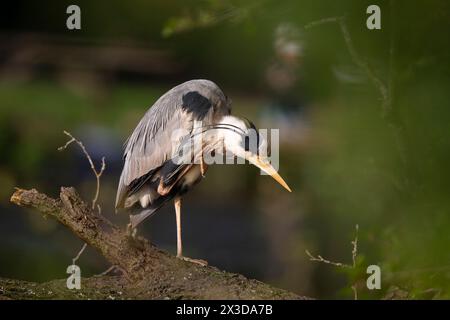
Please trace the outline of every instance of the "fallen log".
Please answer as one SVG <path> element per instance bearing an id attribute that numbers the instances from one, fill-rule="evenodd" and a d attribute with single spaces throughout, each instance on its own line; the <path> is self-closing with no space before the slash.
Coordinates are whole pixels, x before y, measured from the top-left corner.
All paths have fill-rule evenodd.
<path id="1" fill-rule="evenodd" d="M 225 272 L 210 266 L 203 266 L 179 259 L 157 248 L 142 237 L 130 237 L 124 229 L 113 224 L 99 212 L 94 210 L 83 201 L 73 187 L 61 187 L 59 200 L 52 198 L 34 189 L 30 190 L 17 189 L 11 198 L 11 202 L 22 207 L 34 208 L 45 216 L 52 217 L 64 225 L 77 236 L 95 249 L 122 272 L 122 276 L 107 276 L 83 278 L 81 290 L 67 289 L 65 279 L 39 284 L 15 280 L 0 279 L 0 298 L 11 299 L 150 299 L 309 299 L 290 292 L 276 288 L 256 280 L 248 279 L 241 275 Z"/>

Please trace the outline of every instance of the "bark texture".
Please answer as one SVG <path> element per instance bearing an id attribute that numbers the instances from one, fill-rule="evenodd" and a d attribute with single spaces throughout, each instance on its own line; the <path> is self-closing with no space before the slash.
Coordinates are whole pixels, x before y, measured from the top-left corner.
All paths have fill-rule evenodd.
<path id="1" fill-rule="evenodd" d="M 193 263 L 181 260 L 157 248 L 141 237 L 133 238 L 127 235 L 126 231 L 113 224 L 102 215 L 90 208 L 79 196 L 73 187 L 62 187 L 59 200 L 52 198 L 34 189 L 30 190 L 17 189 L 10 201 L 20 206 L 34 208 L 46 216 L 52 217 L 64 225 L 82 240 L 99 251 L 105 258 L 123 272 L 123 276 L 109 276 L 82 278 L 82 290 L 67 290 L 65 279 L 39 284 L 16 280 L 0 279 L 0 298 L 11 299 L 152 299 L 308 299 L 290 292 L 272 287 L 256 280 L 247 279 L 243 275 L 228 273 L 211 266 L 204 267 Z"/>

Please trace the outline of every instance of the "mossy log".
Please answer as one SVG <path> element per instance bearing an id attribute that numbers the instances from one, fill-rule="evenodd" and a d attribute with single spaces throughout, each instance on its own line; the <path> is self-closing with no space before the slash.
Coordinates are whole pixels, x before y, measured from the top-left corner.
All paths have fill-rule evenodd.
<path id="1" fill-rule="evenodd" d="M 11 202 L 24 207 L 34 208 L 44 215 L 56 219 L 89 245 L 93 247 L 113 265 L 123 272 L 121 276 L 107 276 L 83 278 L 80 290 L 66 288 L 66 279 L 56 280 L 41 284 L 0 278 L 0 298 L 7 299 L 308 299 L 284 290 L 278 289 L 256 280 L 248 279 L 241 275 L 225 272 L 210 266 L 203 266 L 179 259 L 156 247 L 141 237 L 134 238 L 129 236 L 125 230 L 113 224 L 97 211 L 91 209 L 79 196 L 73 187 L 61 187 L 60 199 L 54 199 L 34 189 L 30 190 L 17 189 L 11 198 Z"/>

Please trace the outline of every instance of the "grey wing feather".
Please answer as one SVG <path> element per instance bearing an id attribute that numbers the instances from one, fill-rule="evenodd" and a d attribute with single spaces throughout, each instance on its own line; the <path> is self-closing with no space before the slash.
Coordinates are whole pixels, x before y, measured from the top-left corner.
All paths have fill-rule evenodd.
<path id="1" fill-rule="evenodd" d="M 116 200 L 116 208 L 123 207 L 124 201 L 128 193 L 130 184 L 135 180 L 158 168 L 168 160 L 172 158 L 173 152 L 177 151 L 182 137 L 176 142 L 172 142 L 172 134 L 181 128 L 189 136 L 192 132 L 195 120 L 202 120 L 203 125 L 213 124 L 217 115 L 230 113 L 230 106 L 222 101 L 212 101 L 214 108 L 205 109 L 205 101 L 195 101 L 197 109 L 186 108 L 186 103 L 194 103 L 190 100 L 182 101 L 186 97 L 192 98 L 187 93 L 197 92 L 203 97 L 214 100 L 210 95 L 212 90 L 219 95 L 219 100 L 227 100 L 216 84 L 206 80 L 193 80 L 178 86 L 164 94 L 145 114 L 126 143 L 124 155 L 124 166 L 119 183 Z"/>

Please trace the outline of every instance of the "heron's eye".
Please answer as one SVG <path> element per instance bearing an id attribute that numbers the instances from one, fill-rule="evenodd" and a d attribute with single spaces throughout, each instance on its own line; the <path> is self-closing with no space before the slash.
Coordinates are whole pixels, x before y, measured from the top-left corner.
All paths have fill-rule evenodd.
<path id="1" fill-rule="evenodd" d="M 249 151 L 250 149 L 250 138 L 247 134 L 245 137 L 244 135 L 244 149 L 245 151 Z"/>
<path id="2" fill-rule="evenodd" d="M 262 142 L 259 135 L 257 131 L 254 132 L 257 134 L 250 134 L 243 136 L 243 144 L 244 150 L 248 152 L 249 151 L 255 154 L 259 154 L 259 148 Z M 251 143 L 251 139 L 256 139 L 256 141 L 252 141 Z"/>

